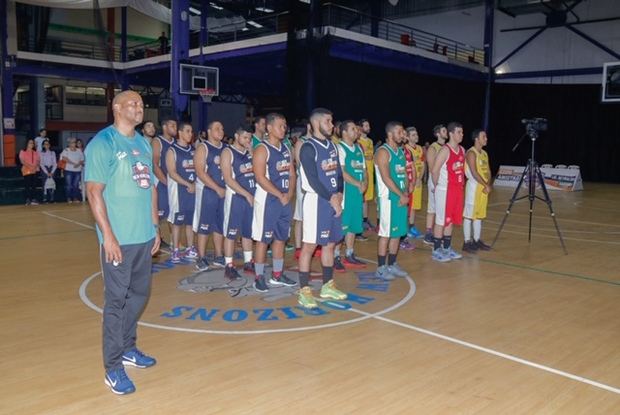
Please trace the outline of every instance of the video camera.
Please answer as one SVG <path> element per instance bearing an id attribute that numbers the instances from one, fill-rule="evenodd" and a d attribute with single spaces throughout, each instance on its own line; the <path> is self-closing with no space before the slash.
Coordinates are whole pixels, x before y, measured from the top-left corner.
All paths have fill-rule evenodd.
<path id="1" fill-rule="evenodd" d="M 525 125 L 527 130 L 533 130 L 538 132 L 542 131 L 546 131 L 548 126 L 548 120 L 544 118 L 532 118 L 530 119 L 523 119 L 522 118 L 521 123 Z"/>

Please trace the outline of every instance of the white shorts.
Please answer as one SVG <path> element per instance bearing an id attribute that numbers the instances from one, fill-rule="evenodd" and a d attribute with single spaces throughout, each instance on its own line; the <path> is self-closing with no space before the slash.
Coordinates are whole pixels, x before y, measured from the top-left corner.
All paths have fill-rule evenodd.
<path id="1" fill-rule="evenodd" d="M 427 213 L 430 214 L 435 214 L 436 211 L 435 194 L 433 191 L 434 189 L 434 185 L 432 180 L 433 179 L 429 177 L 428 184 L 428 194 Z"/>
<path id="2" fill-rule="evenodd" d="M 301 188 L 301 177 L 299 174 L 297 177 L 296 194 L 295 207 L 294 209 L 293 220 L 298 221 L 302 221 L 303 215 L 303 192 Z"/>

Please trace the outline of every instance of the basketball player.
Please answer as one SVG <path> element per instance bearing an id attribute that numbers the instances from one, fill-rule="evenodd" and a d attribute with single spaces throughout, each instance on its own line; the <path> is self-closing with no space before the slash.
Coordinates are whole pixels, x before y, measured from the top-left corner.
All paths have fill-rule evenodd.
<path id="1" fill-rule="evenodd" d="M 440 150 L 445 144 L 448 134 L 446 127 L 442 123 L 433 127 L 433 135 L 436 137 L 436 141 L 431 144 L 427 150 L 426 155 L 427 166 L 430 174 L 432 172 L 435 164 L 435 160 Z M 430 245 L 434 245 L 433 230 L 435 219 L 435 208 L 434 185 L 433 181 L 429 173 L 428 184 L 428 201 L 427 206 L 426 233 L 423 242 Z"/>
<path id="2" fill-rule="evenodd" d="M 268 138 L 264 140 L 255 148 L 252 156 L 253 168 L 256 180 L 252 228 L 252 239 L 256 240 L 255 251 L 255 276 L 254 289 L 259 292 L 267 292 L 269 288 L 266 283 L 264 273 L 267 248 L 271 243 L 273 270 L 269 283 L 274 286 L 294 286 L 296 282 L 288 278 L 283 272 L 285 245 L 290 236 L 290 229 L 292 212 L 290 202 L 295 190 L 295 171 L 290 151 L 282 142 L 286 133 L 286 121 L 283 115 L 276 113 L 271 113 L 266 116 L 266 122 Z"/>
<path id="3" fill-rule="evenodd" d="M 322 246 L 321 259 L 323 275 L 323 284 L 320 294 L 321 298 L 344 300 L 348 295 L 337 289 L 333 279 L 334 245 L 342 240 L 342 223 L 341 219 L 343 182 L 341 169 L 339 163 L 337 149 L 330 139 L 333 129 L 332 114 L 329 110 L 322 108 L 315 108 L 310 115 L 310 122 L 312 126 L 312 136 L 302 146 L 300 150 L 302 185 L 304 191 L 303 210 L 303 240 L 302 249 L 299 261 L 299 277 L 300 289 L 298 301 L 301 306 L 309 309 L 319 307 L 308 284 L 311 259 L 317 244 Z"/>
<path id="4" fill-rule="evenodd" d="M 350 120 L 341 122 L 341 131 L 342 139 L 337 146 L 344 183 L 343 200 L 342 229 L 345 236 L 346 254 L 342 263 L 346 268 L 364 268 L 367 264 L 355 257 L 354 250 L 355 235 L 363 232 L 363 205 L 367 182 L 366 166 L 363 151 L 356 141 L 360 138 L 359 130 L 354 122 Z M 335 258 L 339 257 L 339 252 L 335 252 Z"/>
<path id="5" fill-rule="evenodd" d="M 410 237 L 415 238 L 419 237 L 420 233 L 415 226 L 415 211 L 421 209 L 423 188 L 422 179 L 425 173 L 425 159 L 423 147 L 418 144 L 419 136 L 416 127 L 408 127 L 406 131 L 407 135 L 409 148 L 413 157 L 413 161 L 415 169 L 415 175 L 416 179 L 413 191 L 411 195 L 409 210 L 409 223 L 410 227 L 408 233 Z"/>
<path id="6" fill-rule="evenodd" d="M 124 91 L 115 96 L 112 103 L 114 118 L 114 124 L 97 133 L 86 148 L 86 175 L 85 179 L 89 203 L 97 224 L 104 289 L 103 330 L 103 354 L 106 373 L 104 381 L 115 394 L 128 394 L 135 391 L 135 386 L 124 371 L 124 364 L 146 369 L 156 364 L 155 359 L 142 353 L 136 346 L 137 323 L 150 294 L 152 256 L 159 248 L 157 197 L 152 174 L 153 160 L 149 144 L 134 128 L 142 121 L 144 110 L 140 95 L 132 91 Z"/>
<path id="7" fill-rule="evenodd" d="M 263 116 L 259 116 L 255 118 L 254 125 L 254 132 L 252 136 L 252 149 L 256 148 L 263 140 L 265 138 L 266 128 L 266 118 Z"/>
<path id="8" fill-rule="evenodd" d="M 396 262 L 401 237 L 407 235 L 407 212 L 409 200 L 407 175 L 406 170 L 406 159 L 401 145 L 405 140 L 405 132 L 402 124 L 395 121 L 386 123 L 386 142 L 378 148 L 375 157 L 375 162 L 377 177 L 377 200 L 379 220 L 378 241 L 378 266 L 375 277 L 385 280 L 391 280 L 397 277 L 406 277 L 409 275 Z"/>
<path id="9" fill-rule="evenodd" d="M 149 144 L 152 144 L 152 142 L 156 135 L 156 131 L 155 126 L 153 122 L 149 120 L 148 120 L 143 123 L 141 130 L 142 135 L 146 138 Z"/>
<path id="10" fill-rule="evenodd" d="M 489 161 L 487 152 L 483 149 L 487 144 L 487 133 L 483 130 L 476 130 L 471 134 L 474 144 L 466 153 L 466 163 L 465 172 L 468 180 L 466 185 L 465 194 L 464 225 L 463 224 L 464 238 L 463 252 L 475 253 L 478 249 L 487 251 L 492 248 L 486 244 L 481 240 L 482 219 L 486 218 L 486 213 L 488 201 L 488 195 L 491 191 L 491 183 L 490 185 L 491 174 L 489 166 Z M 473 241 L 471 238 L 471 234 L 472 220 L 473 222 Z"/>
<path id="11" fill-rule="evenodd" d="M 224 207 L 224 218 L 223 229 L 225 237 L 224 244 L 225 266 L 225 276 L 231 279 L 236 279 L 240 277 L 233 263 L 233 258 L 236 238 L 241 237 L 244 260 L 244 272 L 254 274 L 252 232 L 253 207 L 256 184 L 252 166 L 252 156 L 247 147 L 251 140 L 251 127 L 239 126 L 235 132 L 233 144 L 222 151 L 220 164 L 226 187 Z"/>
<path id="12" fill-rule="evenodd" d="M 160 220 L 167 219 L 169 212 L 169 206 L 167 186 L 167 178 L 166 155 L 170 147 L 174 142 L 177 135 L 177 123 L 175 119 L 165 118 L 162 121 L 162 134 L 153 138 L 151 143 L 153 152 L 153 164 L 158 198 L 157 202 L 158 216 Z M 162 247 L 169 247 L 168 244 L 162 241 Z M 166 221 L 168 223 L 169 231 L 171 234 L 170 224 Z"/>
<path id="13" fill-rule="evenodd" d="M 413 199 L 413 194 L 417 177 L 415 166 L 415 161 L 413 152 L 413 148 L 409 143 L 408 135 L 406 130 L 405 134 L 405 138 L 402 142 L 401 147 L 405 156 L 406 164 L 406 171 L 408 183 L 408 188 L 407 192 L 409 195 L 409 202 L 407 212 L 410 222 L 411 220 L 411 214 Z M 409 241 L 409 237 L 401 236 L 400 249 L 407 250 L 407 251 L 415 249 L 415 245 Z"/>
<path id="14" fill-rule="evenodd" d="M 368 183 L 365 195 L 363 209 L 363 221 L 365 229 L 374 229 L 374 226 L 369 223 L 368 216 L 368 202 L 374 199 L 374 164 L 373 160 L 374 152 L 373 140 L 367 136 L 371 129 L 369 121 L 366 119 L 361 119 L 358 123 L 361 130 L 361 135 L 357 142 L 363 150 L 366 162 L 366 168 Z"/>
<path id="15" fill-rule="evenodd" d="M 454 259 L 459 259 L 463 256 L 456 252 L 451 246 L 453 226 L 462 224 L 463 216 L 464 191 L 465 179 L 465 152 L 461 144 L 463 137 L 463 129 L 461 124 L 457 122 L 450 122 L 447 129 L 449 140 L 440 150 L 435 159 L 431 173 L 434 186 L 435 208 L 434 244 L 433 248 L 432 259 L 439 262 L 447 262 Z"/>
<path id="16" fill-rule="evenodd" d="M 180 263 L 183 257 L 193 260 L 197 258 L 198 254 L 194 245 L 194 234 L 192 228 L 192 220 L 194 212 L 194 201 L 196 173 L 194 166 L 194 149 L 191 144 L 193 132 L 191 124 L 182 121 L 178 126 L 178 138 L 170 147 L 166 154 L 166 165 L 168 173 L 167 180 L 168 195 L 170 211 L 167 219 L 172 225 L 172 245 L 173 251 L 171 257 L 171 263 Z M 180 234 L 184 227 L 187 243 L 186 251 L 180 253 Z"/>
<path id="17" fill-rule="evenodd" d="M 221 168 L 221 153 L 225 146 L 222 142 L 224 135 L 224 128 L 221 122 L 213 121 L 208 125 L 207 134 L 207 141 L 198 143 L 194 160 L 197 176 L 197 180 L 194 217 L 193 218 L 193 230 L 197 233 L 199 258 L 196 263 L 196 268 L 200 271 L 209 270 L 209 264 L 206 258 L 206 248 L 209 236 L 213 233 L 213 240 L 215 251 L 215 257 L 211 265 L 218 268 L 223 268 L 225 264 L 223 253 L 224 239 L 223 235 L 224 213 L 224 201 L 226 190 Z"/>
<path id="18" fill-rule="evenodd" d="M 301 176 L 299 170 L 300 166 L 299 153 L 301 147 L 306 140 L 309 134 L 304 135 L 300 135 L 294 146 L 293 152 L 297 176 L 295 205 L 293 217 L 294 222 L 295 244 L 295 259 L 298 260 L 301 252 L 302 242 L 302 216 L 303 192 L 301 184 Z"/>

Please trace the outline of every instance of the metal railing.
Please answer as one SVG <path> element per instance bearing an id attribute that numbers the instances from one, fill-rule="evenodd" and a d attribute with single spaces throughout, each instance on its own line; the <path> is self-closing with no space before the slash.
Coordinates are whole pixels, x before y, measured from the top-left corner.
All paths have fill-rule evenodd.
<path id="1" fill-rule="evenodd" d="M 484 50 L 450 39 L 385 19 L 378 18 L 338 4 L 328 3 L 322 7 L 322 25 L 335 27 L 435 53 L 459 61 L 480 64 L 484 63 Z M 272 14 L 246 21 L 245 27 L 239 27 L 238 22 L 209 28 L 203 46 L 208 46 L 261 37 L 288 31 L 290 15 L 288 11 Z M 111 59 L 117 62 L 122 60 L 120 40 L 116 38 L 112 51 L 108 51 L 109 46 L 103 43 L 99 36 L 94 36 L 92 41 L 81 41 L 57 37 L 48 38 L 42 50 L 38 50 L 33 39 L 26 42 L 20 42 L 20 50 L 103 60 Z M 158 40 L 153 42 L 129 44 L 127 50 L 127 60 L 132 61 L 168 53 L 170 48 L 162 48 Z M 190 36 L 190 48 L 197 48 L 200 44 L 200 32 L 193 32 Z M 309 16 L 302 16 L 304 21 Z"/>
<path id="2" fill-rule="evenodd" d="M 484 63 L 484 50 L 428 32 L 411 27 L 385 19 L 377 18 L 354 9 L 331 3 L 326 3 L 323 9 L 323 24 L 382 39 L 446 56 L 453 59 L 464 62 L 482 64 Z"/>

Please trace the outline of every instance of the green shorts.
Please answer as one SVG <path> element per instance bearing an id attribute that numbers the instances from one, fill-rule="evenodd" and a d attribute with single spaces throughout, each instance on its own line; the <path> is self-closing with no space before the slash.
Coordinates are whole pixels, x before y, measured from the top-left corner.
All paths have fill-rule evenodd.
<path id="1" fill-rule="evenodd" d="M 388 198 L 378 198 L 377 200 L 379 220 L 378 218 L 379 228 L 378 234 L 380 237 L 397 238 L 406 236 L 408 228 L 408 220 L 407 213 L 408 206 L 401 206 L 397 204 L 399 203 Z"/>
<path id="2" fill-rule="evenodd" d="M 363 196 L 356 187 L 350 191 L 346 187 L 343 196 L 342 228 L 344 234 L 351 233 L 358 234 L 363 232 Z"/>

